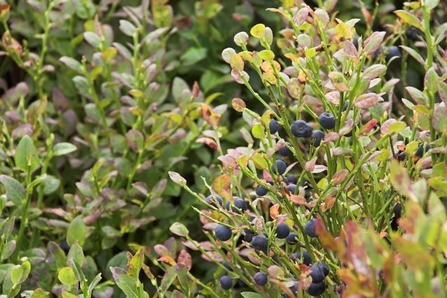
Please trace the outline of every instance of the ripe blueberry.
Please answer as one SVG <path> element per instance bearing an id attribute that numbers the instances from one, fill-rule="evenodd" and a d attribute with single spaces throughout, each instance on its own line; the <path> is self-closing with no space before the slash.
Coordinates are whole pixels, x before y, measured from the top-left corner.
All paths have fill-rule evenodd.
<path id="1" fill-rule="evenodd" d="M 325 276 L 327 276 L 328 275 L 330 271 L 328 265 L 322 262 L 317 262 L 316 265 L 317 266 L 320 268 L 324 275 Z"/>
<path id="2" fill-rule="evenodd" d="M 331 113 L 327 112 L 323 112 L 319 117 L 318 120 L 321 126 L 322 127 L 326 129 L 333 129 L 335 126 L 335 119 L 333 115 Z"/>
<path id="3" fill-rule="evenodd" d="M 262 252 L 267 253 L 268 241 L 268 239 L 264 236 L 258 235 L 253 237 L 251 243 L 254 249 L 257 250 L 264 251 Z"/>
<path id="4" fill-rule="evenodd" d="M 343 105 L 343 111 L 346 111 L 348 109 L 349 105 L 349 101 L 345 101 Z"/>
<path id="5" fill-rule="evenodd" d="M 232 232 L 230 228 L 229 227 L 218 224 L 215 229 L 215 232 L 216 238 L 222 241 L 226 241 L 230 239 L 232 235 Z"/>
<path id="6" fill-rule="evenodd" d="M 280 130 L 280 126 L 278 122 L 274 119 L 271 119 L 270 123 L 269 124 L 269 129 L 271 134 L 274 134 Z"/>
<path id="7" fill-rule="evenodd" d="M 421 31 L 418 29 L 414 27 L 410 27 L 406 32 L 405 35 L 406 33 L 407 38 L 413 41 L 417 41 L 420 40 L 421 36 Z"/>
<path id="8" fill-rule="evenodd" d="M 420 158 L 430 149 L 430 145 L 426 144 L 425 143 L 425 147 L 422 143 L 418 148 L 415 154 L 416 156 Z"/>
<path id="9" fill-rule="evenodd" d="M 401 218 L 402 212 L 402 206 L 399 202 L 399 204 L 396 204 L 393 210 L 394 216 L 396 218 Z"/>
<path id="10" fill-rule="evenodd" d="M 265 196 L 268 192 L 268 190 L 261 185 L 258 185 L 255 191 L 256 195 L 261 196 Z"/>
<path id="11" fill-rule="evenodd" d="M 354 37 L 352 42 L 354 46 L 358 49 L 358 41 L 359 37 L 358 36 L 354 36 Z"/>
<path id="12" fill-rule="evenodd" d="M 247 228 L 244 228 L 243 232 L 244 236 L 244 241 L 249 242 L 251 242 L 254 235 L 255 235 L 253 231 Z"/>
<path id="13" fill-rule="evenodd" d="M 404 161 L 406 157 L 406 153 L 403 151 L 399 151 L 397 155 L 398 160 L 400 161 Z"/>
<path id="14" fill-rule="evenodd" d="M 290 233 L 290 229 L 288 225 L 284 223 L 277 225 L 276 230 L 276 237 L 280 239 L 283 239 L 287 237 Z"/>
<path id="15" fill-rule="evenodd" d="M 312 138 L 314 139 L 313 146 L 315 147 L 319 147 L 321 143 L 325 136 L 324 132 L 323 132 L 320 130 L 314 130 L 312 134 Z"/>
<path id="16" fill-rule="evenodd" d="M 271 166 L 271 171 L 276 174 L 282 175 L 286 171 L 287 167 L 286 163 L 282 160 L 278 159 L 280 160 L 276 160 L 276 169 L 274 165 Z"/>
<path id="17" fill-rule="evenodd" d="M 234 201 L 234 207 L 231 207 L 231 205 L 229 201 L 227 201 L 226 205 L 226 209 L 229 210 L 231 208 L 232 211 L 236 213 L 240 213 L 240 211 L 245 212 L 243 211 L 247 210 L 247 205 L 244 199 L 243 199 L 236 196 L 233 197 Z"/>
<path id="18" fill-rule="evenodd" d="M 209 204 L 214 204 L 212 205 L 218 206 L 218 204 L 222 206 L 223 205 L 223 201 L 221 197 L 218 195 L 210 195 L 206 198 L 206 202 Z"/>
<path id="19" fill-rule="evenodd" d="M 256 284 L 260 286 L 264 286 L 267 282 L 267 275 L 261 272 L 257 272 L 253 277 Z"/>
<path id="20" fill-rule="evenodd" d="M 66 253 L 64 254 L 68 254 L 69 250 L 70 250 L 70 246 L 68 244 L 66 240 L 63 240 L 59 243 L 59 247 Z"/>
<path id="21" fill-rule="evenodd" d="M 292 261 L 297 261 L 302 263 L 308 266 L 312 263 L 312 260 L 310 254 L 306 251 L 301 251 L 303 252 L 293 253 L 289 256 Z"/>
<path id="22" fill-rule="evenodd" d="M 293 156 L 293 152 L 286 146 L 293 146 L 288 142 L 285 144 L 287 145 L 278 149 L 278 153 L 282 156 L 287 157 L 291 157 Z"/>
<path id="23" fill-rule="evenodd" d="M 289 245 L 290 244 L 294 245 L 298 243 L 298 237 L 296 233 L 292 232 L 293 233 L 288 233 L 290 234 L 286 237 L 286 241 Z"/>
<path id="24" fill-rule="evenodd" d="M 291 131 L 293 135 L 297 137 L 308 138 L 312 136 L 312 132 L 313 128 L 303 120 L 298 120 L 294 122 L 293 122 L 291 126 Z"/>
<path id="25" fill-rule="evenodd" d="M 398 47 L 396 46 L 391 46 L 387 54 L 386 59 L 388 61 L 395 57 L 397 57 L 397 59 L 400 59 L 401 57 L 401 53 Z"/>
<path id="26" fill-rule="evenodd" d="M 307 293 L 312 296 L 319 296 L 323 294 L 325 292 L 326 286 L 324 282 L 319 282 L 321 283 L 311 283 L 308 289 L 307 288 Z"/>
<path id="27" fill-rule="evenodd" d="M 220 282 L 222 289 L 227 290 L 231 289 L 233 285 L 233 281 L 232 280 L 229 276 L 225 275 L 220 278 Z"/>
<path id="28" fill-rule="evenodd" d="M 312 278 L 312 282 L 315 283 L 319 283 L 323 281 L 325 277 L 324 273 L 323 272 L 320 267 L 316 264 L 313 264 L 310 269 L 311 271 L 310 275 Z"/>
<path id="29" fill-rule="evenodd" d="M 305 225 L 305 232 L 308 236 L 313 238 L 318 237 L 318 236 L 315 231 L 316 221 L 316 219 L 312 218 L 314 219 L 309 220 Z"/>
<path id="30" fill-rule="evenodd" d="M 291 194 L 295 194 L 297 189 L 297 186 L 294 184 L 290 184 L 285 187 L 290 191 Z"/>
<path id="31" fill-rule="evenodd" d="M 287 175 L 287 182 L 291 184 L 295 184 L 296 185 L 298 181 L 298 177 L 293 175 L 289 175 L 288 177 Z"/>

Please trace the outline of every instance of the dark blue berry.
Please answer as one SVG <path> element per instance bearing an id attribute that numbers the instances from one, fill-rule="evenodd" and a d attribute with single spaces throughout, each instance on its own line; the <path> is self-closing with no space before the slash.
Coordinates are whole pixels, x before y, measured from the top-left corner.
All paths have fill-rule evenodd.
<path id="1" fill-rule="evenodd" d="M 288 225 L 284 223 L 277 225 L 276 230 L 276 237 L 280 239 L 285 239 L 290 233 L 290 229 Z"/>
<path id="2" fill-rule="evenodd" d="M 251 242 L 254 235 L 255 235 L 253 231 L 247 228 L 244 228 L 243 232 L 244 236 L 244 241 L 249 242 Z"/>
<path id="3" fill-rule="evenodd" d="M 287 145 L 278 149 L 278 153 L 282 156 L 287 157 L 291 157 L 293 156 L 293 152 L 288 148 L 288 146 L 291 147 L 292 145 L 288 142 L 285 144 Z"/>
<path id="4" fill-rule="evenodd" d="M 212 205 L 218 206 L 218 204 L 222 206 L 223 205 L 223 201 L 221 197 L 218 195 L 210 195 L 206 198 L 206 202 L 209 204 L 214 204 Z"/>
<path id="5" fill-rule="evenodd" d="M 256 195 L 261 196 L 265 196 L 268 192 L 268 190 L 261 185 L 258 185 L 255 191 Z"/>
<path id="6" fill-rule="evenodd" d="M 430 149 L 430 145 L 426 144 L 425 143 L 425 147 L 422 143 L 418 148 L 415 154 L 416 156 L 420 158 Z"/>
<path id="7" fill-rule="evenodd" d="M 298 120 L 294 122 L 293 122 L 291 126 L 291 131 L 293 135 L 297 137 L 308 138 L 312 136 L 313 127 L 309 125 L 309 124 L 302 120 Z"/>
<path id="8" fill-rule="evenodd" d="M 267 282 L 268 281 L 267 276 L 267 275 L 261 272 L 257 272 L 253 277 L 256 284 L 260 286 L 264 286 Z"/>
<path id="9" fill-rule="evenodd" d="M 230 228 L 229 227 L 218 224 L 215 229 L 215 232 L 216 238 L 222 241 L 226 241 L 230 239 L 232 235 L 232 232 Z"/>
<path id="10" fill-rule="evenodd" d="M 311 271 L 310 275 L 312 278 L 312 282 L 315 283 L 319 283 L 323 281 L 325 277 L 324 273 L 322 271 L 318 265 L 317 264 L 313 264 L 310 269 Z"/>
<path id="11" fill-rule="evenodd" d="M 323 112 L 319 117 L 318 120 L 321 126 L 322 127 L 326 129 L 333 129 L 335 126 L 335 119 L 333 115 L 331 113 L 327 112 Z"/>
<path id="12" fill-rule="evenodd" d="M 274 165 L 271 166 L 271 171 L 276 174 L 282 175 L 286 171 L 287 167 L 286 163 L 282 160 L 278 159 L 280 160 L 276 160 L 276 169 Z"/>
<path id="13" fill-rule="evenodd" d="M 229 271 L 233 271 L 232 267 L 226 262 L 222 262 L 222 265 Z"/>
<path id="14" fill-rule="evenodd" d="M 293 261 L 295 261 L 300 262 L 308 266 L 312 263 L 312 260 L 310 254 L 306 251 L 301 251 L 303 252 L 293 253 L 290 255 L 290 259 Z"/>
<path id="15" fill-rule="evenodd" d="M 327 276 L 328 275 L 330 271 L 328 265 L 322 262 L 317 262 L 316 265 L 317 266 L 320 268 L 324 275 L 325 276 Z"/>
<path id="16" fill-rule="evenodd" d="M 314 138 L 313 146 L 315 147 L 319 147 L 321 143 L 325 136 L 324 132 L 323 132 L 320 130 L 314 130 L 312 136 L 313 140 Z"/>
<path id="17" fill-rule="evenodd" d="M 253 237 L 251 243 L 252 245 L 255 250 L 264 251 L 262 252 L 267 253 L 268 241 L 268 239 L 264 236 L 258 235 Z"/>
<path id="18" fill-rule="evenodd" d="M 407 38 L 413 41 L 417 41 L 420 40 L 421 36 L 421 31 L 415 27 L 411 27 L 406 31 L 405 35 L 406 33 Z"/>
<path id="19" fill-rule="evenodd" d="M 296 194 L 297 186 L 294 184 L 290 184 L 285 187 L 290 191 L 291 194 Z"/>
<path id="20" fill-rule="evenodd" d="M 354 37 L 352 42 L 354 46 L 358 49 L 358 41 L 359 37 L 358 36 L 354 36 Z"/>
<path id="21" fill-rule="evenodd" d="M 387 54 L 386 59 L 388 61 L 395 57 L 398 59 L 402 58 L 401 57 L 401 54 L 400 49 L 396 46 L 391 46 Z"/>
<path id="22" fill-rule="evenodd" d="M 274 119 L 271 119 L 270 123 L 269 124 L 269 129 L 271 134 L 275 134 L 276 133 L 280 130 L 280 126 L 278 122 Z"/>
<path id="23" fill-rule="evenodd" d="M 288 177 L 287 175 L 287 182 L 291 184 L 295 184 L 296 185 L 298 181 L 298 177 L 293 175 L 289 175 Z"/>
<path id="24" fill-rule="evenodd" d="M 234 201 L 234 207 L 232 206 L 231 205 L 229 201 L 227 201 L 226 205 L 226 209 L 229 210 L 231 208 L 232 211 L 236 213 L 240 213 L 240 211 L 245 212 L 243 211 L 247 210 L 247 205 L 244 199 L 243 199 L 236 196 L 233 197 Z"/>
<path id="25" fill-rule="evenodd" d="M 316 221 L 316 219 L 310 219 L 305 225 L 305 232 L 308 236 L 313 238 L 318 237 L 318 236 L 315 231 Z"/>
<path id="26" fill-rule="evenodd" d="M 348 109 L 349 105 L 349 101 L 345 101 L 343 105 L 343 111 L 346 111 Z"/>
<path id="27" fill-rule="evenodd" d="M 321 283 L 311 283 L 308 289 L 307 288 L 307 293 L 312 296 L 319 296 L 323 294 L 325 292 L 326 286 L 324 282 L 319 282 Z"/>
<path id="28" fill-rule="evenodd" d="M 66 240 L 63 240 L 59 243 L 59 247 L 66 253 L 64 254 L 68 254 L 69 250 L 70 250 L 70 246 L 68 244 Z"/>
<path id="29" fill-rule="evenodd" d="M 298 237 L 296 233 L 292 232 L 293 233 L 288 233 L 290 234 L 286 237 L 286 241 L 289 245 L 290 244 L 294 245 L 298 243 Z"/>
<path id="30" fill-rule="evenodd" d="M 233 281 L 232 280 L 229 276 L 225 275 L 220 278 L 220 282 L 222 289 L 227 290 L 231 289 L 233 285 Z"/>
<path id="31" fill-rule="evenodd" d="M 404 161 L 406 157 L 406 153 L 404 151 L 400 151 L 399 153 L 398 151 L 397 157 L 399 161 Z"/>
<path id="32" fill-rule="evenodd" d="M 393 210 L 394 216 L 396 218 L 401 218 L 402 212 L 402 206 L 399 202 L 399 204 L 396 204 Z"/>

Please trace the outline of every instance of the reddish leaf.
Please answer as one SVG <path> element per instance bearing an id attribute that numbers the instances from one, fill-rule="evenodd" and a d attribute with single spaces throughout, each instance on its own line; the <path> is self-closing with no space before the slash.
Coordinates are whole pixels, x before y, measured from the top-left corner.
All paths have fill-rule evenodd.
<path id="1" fill-rule="evenodd" d="M 240 98 L 233 98 L 232 101 L 232 107 L 238 112 L 243 112 L 246 107 L 246 105 L 244 101 Z"/>
<path id="2" fill-rule="evenodd" d="M 187 269 L 188 271 L 191 270 L 192 266 L 192 258 L 191 256 L 186 250 L 182 249 L 177 259 L 177 263 L 180 264 L 184 265 Z"/>

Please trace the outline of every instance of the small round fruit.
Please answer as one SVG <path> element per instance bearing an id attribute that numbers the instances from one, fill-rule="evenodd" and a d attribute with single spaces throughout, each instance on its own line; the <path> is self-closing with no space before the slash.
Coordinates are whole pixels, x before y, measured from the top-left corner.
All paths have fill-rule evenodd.
<path id="1" fill-rule="evenodd" d="M 401 54 L 400 49 L 396 46 L 391 46 L 389 49 L 389 50 L 386 57 L 387 61 L 388 61 L 395 57 L 398 59 L 399 59 L 401 58 Z"/>
<path id="2" fill-rule="evenodd" d="M 314 139 L 313 146 L 315 147 L 319 147 L 321 143 L 325 136 L 324 132 L 323 132 L 320 130 L 314 130 L 312 134 L 312 138 Z"/>
<path id="3" fill-rule="evenodd" d="M 298 177 L 293 175 L 288 175 L 287 178 L 287 182 L 291 184 L 295 184 L 296 185 L 298 181 Z"/>
<path id="4" fill-rule="evenodd" d="M 404 161 L 406 157 L 406 153 L 404 151 L 400 151 L 399 153 L 398 151 L 397 157 L 399 161 Z"/>
<path id="5" fill-rule="evenodd" d="M 251 242 L 253 237 L 256 234 L 253 231 L 247 228 L 244 228 L 243 232 L 244 236 L 243 240 L 247 242 Z"/>
<path id="6" fill-rule="evenodd" d="M 253 277 L 256 284 L 260 286 L 264 286 L 267 282 L 268 280 L 267 275 L 261 272 L 257 272 Z"/>
<path id="7" fill-rule="evenodd" d="M 297 137 L 308 138 L 312 136 L 313 127 L 309 125 L 309 124 L 302 120 L 297 120 L 291 124 L 291 131 L 293 135 Z"/>
<path id="8" fill-rule="evenodd" d="M 314 264 L 310 267 L 311 272 L 309 276 L 312 277 L 312 282 L 315 283 L 319 283 L 323 281 L 325 277 L 324 273 L 322 271 L 318 265 Z"/>
<path id="9" fill-rule="evenodd" d="M 292 146 L 291 144 L 287 142 L 286 144 L 287 145 L 278 149 L 278 153 L 282 156 L 287 157 L 291 157 L 293 156 L 293 152 L 286 146 Z"/>
<path id="10" fill-rule="evenodd" d="M 70 246 L 68 244 L 66 240 L 63 240 L 59 243 L 59 247 L 66 253 L 64 254 L 68 254 L 69 250 L 70 250 Z"/>
<path id="11" fill-rule="evenodd" d="M 289 245 L 290 244 L 294 245 L 298 243 L 298 237 L 296 233 L 292 232 L 286 237 L 286 241 Z"/>
<path id="12" fill-rule="evenodd" d="M 357 50 L 358 48 L 358 44 L 359 46 L 358 41 L 359 37 L 358 36 L 354 36 L 352 43 L 353 43 L 353 44 L 356 48 Z"/>
<path id="13" fill-rule="evenodd" d="M 319 282 L 321 283 L 311 283 L 308 289 L 307 288 L 307 293 L 312 296 L 319 296 L 323 294 L 325 292 L 326 286 L 324 282 Z"/>
<path id="14" fill-rule="evenodd" d="M 274 165 L 271 166 L 271 171 L 276 174 L 282 175 L 286 171 L 287 167 L 286 163 L 282 160 L 278 159 L 280 160 L 276 160 L 276 169 Z"/>
<path id="15" fill-rule="evenodd" d="M 329 274 L 330 271 L 328 265 L 322 262 L 317 262 L 316 265 L 317 266 L 320 268 L 323 273 L 325 277 Z"/>
<path id="16" fill-rule="evenodd" d="M 313 238 L 318 237 L 318 236 L 315 231 L 316 221 L 316 219 L 312 218 L 314 219 L 309 220 L 305 225 L 305 232 L 308 236 Z"/>
<path id="17" fill-rule="evenodd" d="M 261 185 L 258 185 L 255 191 L 256 195 L 261 196 L 265 196 L 268 192 L 268 190 Z"/>
<path id="18" fill-rule="evenodd" d="M 297 189 L 297 188 L 296 184 L 290 184 L 285 187 L 290 191 L 291 194 L 295 194 Z"/>
<path id="19" fill-rule="evenodd" d="M 426 144 L 425 147 L 422 143 L 418 148 L 415 154 L 416 156 L 420 158 L 430 149 L 430 145 Z"/>
<path id="20" fill-rule="evenodd" d="M 233 198 L 234 202 L 234 206 L 231 206 L 230 202 L 228 201 L 227 200 L 226 207 L 227 210 L 231 209 L 233 212 L 238 213 L 242 213 L 239 211 L 245 212 L 247 209 L 247 205 L 244 199 L 234 196 Z"/>
<path id="21" fill-rule="evenodd" d="M 222 196 L 216 195 L 210 195 L 206 198 L 206 202 L 213 205 L 218 206 L 218 203 L 221 207 L 223 205 L 223 201 L 221 197 Z"/>
<path id="22" fill-rule="evenodd" d="M 233 285 L 233 281 L 232 280 L 229 276 L 225 275 L 220 278 L 220 282 L 222 289 L 227 290 L 231 289 Z"/>
<path id="23" fill-rule="evenodd" d="M 253 237 L 251 243 L 254 249 L 257 250 L 264 251 L 262 252 L 267 253 L 268 241 L 268 239 L 264 236 L 258 235 Z"/>
<path id="24" fill-rule="evenodd" d="M 322 127 L 329 130 L 329 129 L 333 129 L 335 126 L 335 119 L 333 115 L 331 113 L 327 112 L 323 112 L 319 117 L 318 119 L 321 126 Z"/>
<path id="25" fill-rule="evenodd" d="M 277 225 L 276 230 L 276 237 L 280 239 L 285 239 L 290 233 L 290 229 L 288 225 L 284 223 L 280 223 L 282 224 Z"/>
<path id="26" fill-rule="evenodd" d="M 301 251 L 303 252 L 293 253 L 288 257 L 293 261 L 297 261 L 302 263 L 308 266 L 312 263 L 312 260 L 310 254 L 306 251 Z"/>
<path id="27" fill-rule="evenodd" d="M 399 202 L 399 204 L 396 204 L 393 210 L 394 216 L 396 218 L 401 218 L 402 212 L 402 206 Z"/>
<path id="28" fill-rule="evenodd" d="M 269 129 L 271 134 L 275 134 L 276 133 L 280 130 L 280 126 L 278 122 L 276 121 L 278 120 L 272 119 L 271 120 L 269 124 Z"/>
<path id="29" fill-rule="evenodd" d="M 232 232 L 230 228 L 226 226 L 218 224 L 215 229 L 215 234 L 217 239 L 222 241 L 226 241 L 230 239 L 232 235 Z"/>

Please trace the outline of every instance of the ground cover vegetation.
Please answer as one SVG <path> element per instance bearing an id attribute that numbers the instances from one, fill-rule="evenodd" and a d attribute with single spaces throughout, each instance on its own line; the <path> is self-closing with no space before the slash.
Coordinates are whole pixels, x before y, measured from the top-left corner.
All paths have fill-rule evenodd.
<path id="1" fill-rule="evenodd" d="M 0 278 L 2 294 L 8 297 L 218 297 L 446 297 L 447 233 L 447 8 L 442 1 L 277 1 L 107 1 L 21 0 L 0 4 L 1 34 L 1 62 L 0 205 Z"/>

